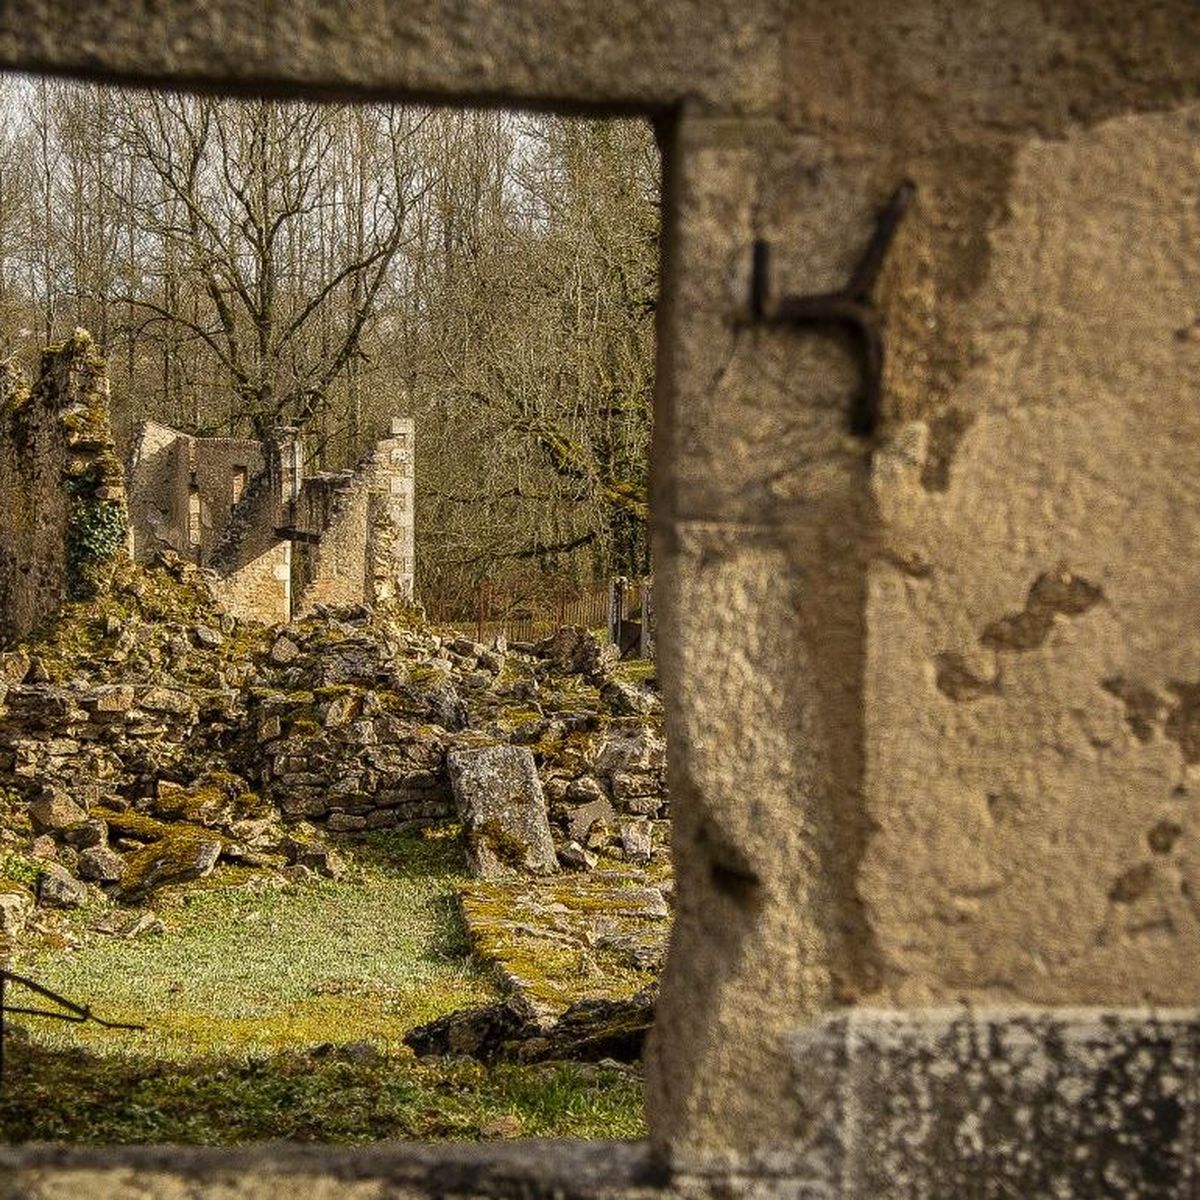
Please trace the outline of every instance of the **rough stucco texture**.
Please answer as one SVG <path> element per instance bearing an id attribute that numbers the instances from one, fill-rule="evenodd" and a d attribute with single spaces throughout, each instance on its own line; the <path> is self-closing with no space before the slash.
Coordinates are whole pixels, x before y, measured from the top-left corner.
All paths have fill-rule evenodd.
<path id="1" fill-rule="evenodd" d="M 1018 154 L 1008 197 L 1009 219 L 993 233 L 989 277 L 971 304 L 978 359 L 951 396 L 965 426 L 942 491 L 922 484 L 930 430 L 920 422 L 899 427 L 876 460 L 874 483 L 891 562 L 880 561 L 871 574 L 866 696 L 870 814 L 878 825 L 863 866 L 861 890 L 882 957 L 883 995 L 894 1004 L 917 1005 L 955 999 L 1046 1003 L 1189 1003 L 1200 993 L 1200 862 L 1197 851 L 1200 774 L 1200 567 L 1200 486 L 1194 453 L 1200 437 L 1200 264 L 1196 172 L 1200 109 L 1118 118 L 1060 141 L 1032 141 Z"/>
<path id="2" fill-rule="evenodd" d="M 1195 1011 L 1042 1009 L 885 1011 L 860 1008 L 829 1016 L 790 1038 L 796 1061 L 795 1105 L 808 1111 L 810 1135 L 798 1147 L 796 1177 L 812 1181 L 811 1198 L 850 1197 L 866 1200 L 1061 1198 L 1067 1200 L 1119 1197 L 1123 1200 L 1194 1200 L 1197 1182 L 1195 1078 L 1198 1028 Z"/>
<path id="3" fill-rule="evenodd" d="M 256 0 L 130 6 L 122 0 L 100 0 L 64 5 L 49 0 L 8 0 L 0 10 L 0 63 L 31 69 L 89 70 L 154 78 L 295 91 L 302 87 L 335 93 L 381 91 L 480 103 L 499 98 L 509 103 L 564 103 L 579 107 L 661 109 L 689 98 L 731 110 L 771 107 L 778 89 L 779 22 L 777 5 L 727 0 L 678 0 L 667 6 L 655 0 L 426 0 L 307 0 L 301 4 Z"/>

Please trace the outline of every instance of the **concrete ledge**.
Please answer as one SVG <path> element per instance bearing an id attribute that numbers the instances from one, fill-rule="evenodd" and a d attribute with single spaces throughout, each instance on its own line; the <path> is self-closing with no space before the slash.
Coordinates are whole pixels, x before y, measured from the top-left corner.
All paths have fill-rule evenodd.
<path id="1" fill-rule="evenodd" d="M 424 1146 L 392 1143 L 365 1148 L 276 1144 L 247 1147 L 189 1147 L 167 1146 L 89 1148 L 42 1145 L 0 1148 L 0 1200 L 190 1200 L 201 1196 L 208 1200 L 395 1200 L 412 1197 L 488 1197 L 527 1200 L 637 1200 L 654 1195 L 666 1180 L 645 1144 L 616 1142 L 526 1141 L 494 1144 Z"/>
<path id="2" fill-rule="evenodd" d="M 1142 1197 L 1169 1200 L 1195 1197 L 1198 1181 L 1197 1069 L 1200 1014 L 1195 1010 L 1005 1009 L 1001 1010 L 849 1011 L 796 1034 L 793 1041 L 800 1125 L 812 1131 L 794 1159 L 828 1183 L 830 1195 L 881 1200 L 892 1197 Z"/>

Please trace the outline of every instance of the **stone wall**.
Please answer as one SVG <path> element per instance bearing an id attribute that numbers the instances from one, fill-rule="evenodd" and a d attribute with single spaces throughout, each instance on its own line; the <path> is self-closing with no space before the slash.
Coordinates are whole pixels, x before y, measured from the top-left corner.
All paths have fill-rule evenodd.
<path id="1" fill-rule="evenodd" d="M 224 438 L 197 438 L 150 420 L 140 427 L 129 462 L 129 501 L 135 559 L 147 562 L 158 550 L 169 549 L 195 561 L 207 562 L 223 538 L 235 508 L 236 479 L 246 489 L 264 468 L 263 448 L 256 440 Z M 192 521 L 192 503 L 198 503 L 197 522 Z"/>
<path id="2" fill-rule="evenodd" d="M 179 484 L 179 432 L 156 421 L 145 421 L 138 431 L 130 458 L 128 481 L 132 552 L 137 562 L 148 561 L 157 550 L 170 549 L 181 552 L 186 540 L 186 506 L 181 507 L 176 497 Z"/>
<path id="3" fill-rule="evenodd" d="M 123 473 L 114 451 L 108 419 L 108 386 L 103 364 L 87 334 L 79 330 L 69 341 L 44 353 L 37 382 L 31 390 L 15 369 L 5 364 L 0 370 L 0 534 L 0 642 L 24 637 L 57 612 L 66 596 L 86 595 L 92 577 L 112 559 L 127 553 L 127 527 Z"/>
<path id="4" fill-rule="evenodd" d="M 189 487 L 194 487 L 201 500 L 201 559 L 206 561 L 220 541 L 240 498 L 265 467 L 262 445 L 257 440 L 206 437 L 186 439 L 184 447 L 188 458 Z M 239 480 L 242 491 L 238 494 Z"/>
<path id="5" fill-rule="evenodd" d="M 301 450 L 298 430 L 280 426 L 261 447 L 264 468 L 250 479 L 246 490 L 232 511 L 225 532 L 208 559 L 217 575 L 213 588 L 229 611 L 243 618 L 269 624 L 285 622 L 294 614 L 295 543 L 280 534 L 283 527 L 295 525 L 295 502 L 300 490 Z"/>
<path id="6" fill-rule="evenodd" d="M 361 698 L 342 712 L 325 697 L 298 701 L 265 699 L 247 706 L 247 697 L 235 689 L 186 686 L 21 683 L 3 687 L 4 699 L 0 704 L 0 786 L 34 799 L 55 789 L 82 805 L 161 816 L 158 793 L 178 780 L 193 782 L 211 768 L 225 771 L 236 763 L 285 818 L 310 820 L 338 832 L 452 819 L 455 812 L 443 764 L 449 740 L 444 732 L 364 711 Z M 258 749 L 238 746 L 241 728 L 248 724 Z"/>
<path id="7" fill-rule="evenodd" d="M 196 438 L 151 421 L 142 425 L 131 461 L 131 506 L 135 555 L 143 562 L 165 547 L 217 571 L 216 588 L 230 612 L 271 625 L 311 613 L 317 604 L 333 606 L 383 602 L 412 597 L 414 549 L 413 500 L 413 421 L 394 417 L 390 436 L 376 444 L 354 471 L 303 476 L 300 431 L 281 428 L 267 444 L 241 439 Z M 242 492 L 235 497 L 235 477 L 242 481 Z"/>
<path id="8" fill-rule="evenodd" d="M 375 603 L 412 598 L 414 573 L 414 424 L 410 418 L 393 418 L 390 436 L 380 440 L 352 473 L 304 480 L 296 511 L 296 525 L 319 536 L 313 544 L 297 546 L 295 580 L 295 613 L 306 616 L 318 604 L 336 606 L 363 602 Z"/>
<path id="9" fill-rule="evenodd" d="M 213 585 L 224 606 L 246 619 L 270 625 L 287 622 L 292 616 L 291 593 L 292 547 L 289 542 L 275 539 L 246 554 L 243 562 L 228 575 L 218 576 Z"/>

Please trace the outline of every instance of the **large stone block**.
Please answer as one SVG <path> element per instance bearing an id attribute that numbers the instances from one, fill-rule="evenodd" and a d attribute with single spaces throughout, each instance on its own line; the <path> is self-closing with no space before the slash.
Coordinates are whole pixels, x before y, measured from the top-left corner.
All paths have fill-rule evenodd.
<path id="1" fill-rule="evenodd" d="M 1196 1196 L 1197 1076 L 1200 1013 L 1194 1010 L 1013 1009 L 1003 1010 L 855 1011 L 825 1019 L 793 1037 L 796 1099 L 810 1136 L 796 1147 L 797 1174 L 823 1183 L 829 1196 L 878 1199 L 1038 1197 L 1180 1200 Z"/>
<path id="2" fill-rule="evenodd" d="M 541 875 L 557 871 L 557 860 L 547 816 L 546 804 L 531 752 L 524 746 L 496 746 L 451 750 L 446 758 L 457 809 L 466 831 L 469 861 L 473 874 L 485 878 L 504 876 L 515 870 Z"/>
<path id="3" fill-rule="evenodd" d="M 512 0 L 505 4 L 435 0 L 416 6 L 375 1 L 362 4 L 313 0 L 273 7 L 246 0 L 226 0 L 210 10 L 179 2 L 133 19 L 120 0 L 92 0 L 85 6 L 61 6 L 48 0 L 12 0 L 0 13 L 0 62 L 9 68 L 111 73 L 152 82 L 170 78 L 316 94 L 450 99 L 462 104 L 547 102 L 605 110 L 664 111 L 686 100 L 733 109 L 758 109 L 775 101 L 779 88 L 777 0 L 680 0 L 669 6 L 647 0 L 572 0 Z"/>
<path id="4" fill-rule="evenodd" d="M 1200 673 L 1200 562 L 1192 550 L 1200 534 L 1199 412 L 1194 298 L 1200 286 L 1200 259 L 1164 248 L 1163 228 L 1179 246 L 1200 240 L 1200 212 L 1192 202 L 1198 105 L 1124 117 L 1053 140 L 1032 139 L 1015 153 L 1008 174 L 1008 217 L 990 233 L 987 277 L 964 307 L 974 332 L 974 360 L 938 417 L 893 426 L 875 454 L 871 481 L 881 520 L 881 546 L 868 578 L 863 700 L 869 838 L 857 884 L 881 963 L 880 1007 L 968 1003 L 1111 1006 L 1192 1004 L 1200 988 L 1197 825 L 1194 700 Z"/>

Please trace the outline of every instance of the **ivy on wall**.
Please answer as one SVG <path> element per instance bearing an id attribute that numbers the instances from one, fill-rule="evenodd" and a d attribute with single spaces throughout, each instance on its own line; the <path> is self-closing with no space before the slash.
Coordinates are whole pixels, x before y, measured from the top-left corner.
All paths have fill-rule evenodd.
<path id="1" fill-rule="evenodd" d="M 67 543 L 67 592 L 70 599 L 82 599 L 93 595 L 105 574 L 103 568 L 111 564 L 112 560 L 123 553 L 127 545 L 128 527 L 124 505 L 117 502 L 97 500 L 93 497 L 74 497 L 71 504 Z"/>
<path id="2" fill-rule="evenodd" d="M 89 599 L 111 579 L 112 569 L 124 558 L 128 544 L 123 471 L 113 443 L 105 363 L 87 332 L 79 330 L 63 342 L 43 351 L 38 378 L 32 388 L 13 363 L 0 364 L 0 644 L 22 638 L 56 615 L 65 596 L 74 599 Z"/>

